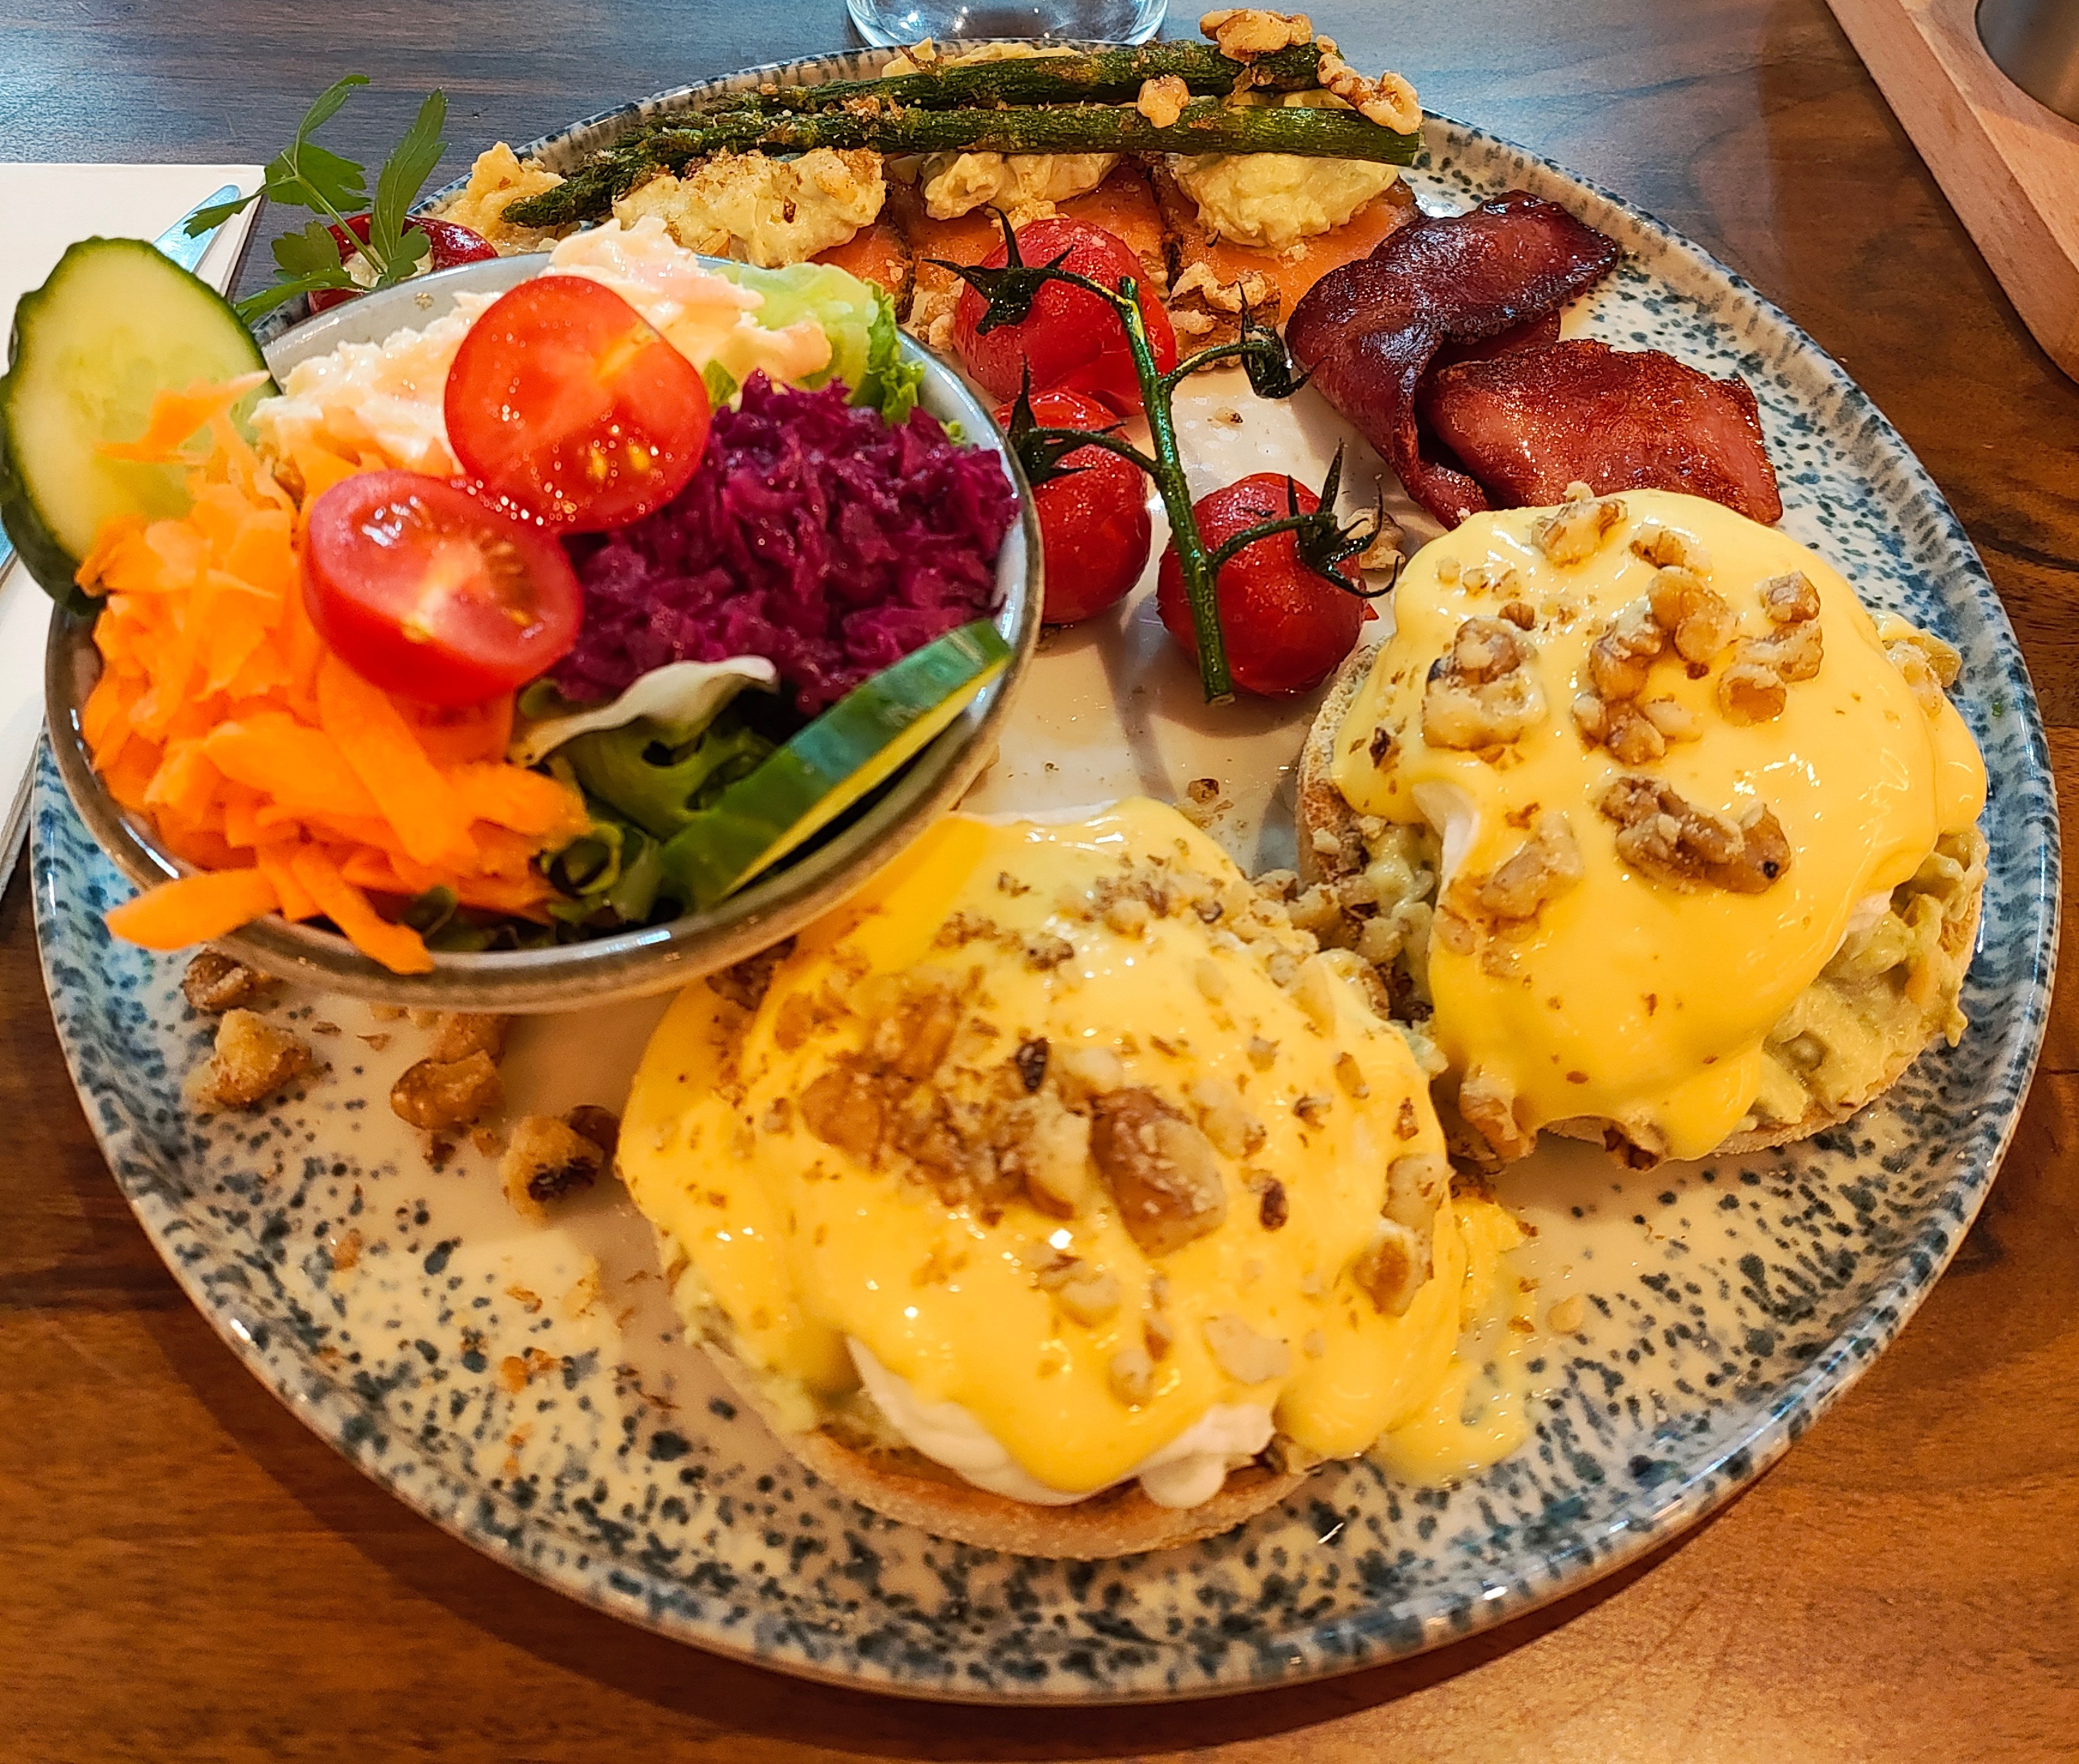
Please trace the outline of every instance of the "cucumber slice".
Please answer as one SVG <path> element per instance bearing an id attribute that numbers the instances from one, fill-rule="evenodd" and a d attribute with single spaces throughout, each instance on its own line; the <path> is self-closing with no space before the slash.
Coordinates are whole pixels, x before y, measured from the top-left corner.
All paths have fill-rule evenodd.
<path id="1" fill-rule="evenodd" d="M 267 366 L 251 333 L 215 291 L 140 240 L 93 238 L 70 246 L 43 287 L 22 297 L 15 312 L 8 372 L 0 380 L 0 518 L 31 574 L 60 602 L 82 610 L 90 604 L 74 586 L 73 576 L 104 522 L 132 512 L 154 519 L 183 513 L 191 504 L 184 468 L 109 460 L 98 451 L 104 443 L 132 441 L 144 431 L 155 394 L 203 381 L 222 381 Z M 272 384 L 257 388 L 236 411 L 241 421 Z"/>
<path id="2" fill-rule="evenodd" d="M 699 909 L 712 907 L 818 832 L 892 775 L 955 720 L 979 693 L 1008 667 L 1012 651 L 991 622 L 979 620 L 954 631 L 868 679 L 801 731 L 668 842 L 663 853 L 667 869 Z"/>

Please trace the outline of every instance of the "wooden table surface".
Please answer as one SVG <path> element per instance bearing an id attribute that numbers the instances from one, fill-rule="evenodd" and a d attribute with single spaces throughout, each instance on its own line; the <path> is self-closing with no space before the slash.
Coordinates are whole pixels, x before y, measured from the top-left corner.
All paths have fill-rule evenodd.
<path id="1" fill-rule="evenodd" d="M 182 1297 L 120 1200 L 73 1096 L 47 1015 L 26 890 L 18 877 L 0 909 L 0 1759 L 479 1759 L 1146 1757 L 1217 1748 L 1233 1758 L 1453 1760 L 2072 1760 L 2079 1752 L 2079 1007 L 2061 987 L 2035 1087 L 2005 1171 L 1956 1262 L 1897 1346 L 1784 1461 L 1712 1523 L 1577 1597 L 1455 1648 L 1319 1686 L 1180 1707 L 1043 1715 L 934 1707 L 814 1687 L 706 1657 L 596 1615 L 479 1556 L 393 1502 L 308 1433 L 241 1368 Z M 2007 600 L 2049 722 L 2061 787 L 2079 783 L 2079 393 L 2033 345 L 1819 0 L 1362 0 L 1313 8 L 1359 65 L 1399 65 L 1434 107 L 1480 122 L 1633 199 L 1731 264 L 1815 336 L 1891 416 L 1948 496 Z M 494 137 L 521 141 L 634 94 L 847 40 L 837 1 L 391 1 L 275 7 L 253 0 L 75 0 L 64 9 L 0 3 L 0 159 L 259 161 L 286 140 L 309 95 L 345 71 L 374 76 L 338 132 L 374 159 L 431 83 L 447 89 L 455 168 Z"/>

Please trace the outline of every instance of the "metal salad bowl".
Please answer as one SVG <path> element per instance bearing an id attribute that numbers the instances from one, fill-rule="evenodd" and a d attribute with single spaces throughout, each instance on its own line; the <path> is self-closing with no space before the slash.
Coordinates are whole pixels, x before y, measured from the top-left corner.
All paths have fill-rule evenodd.
<path id="1" fill-rule="evenodd" d="M 1033 653 L 1040 624 L 1043 578 L 1037 525 L 1028 488 L 990 413 L 955 373 L 903 336 L 904 357 L 923 365 L 919 405 L 997 455 L 1016 493 L 1021 516 L 1006 534 L 997 564 L 1000 603 L 993 621 L 1013 652 L 1010 663 L 950 725 L 826 839 L 707 911 L 582 941 L 516 951 L 435 953 L 429 973 L 401 976 L 364 956 L 339 935 L 268 915 L 213 945 L 278 977 L 375 1003 L 412 1008 L 506 1012 L 559 1010 L 659 994 L 738 961 L 797 931 L 848 897 L 957 802 L 993 756 L 998 731 Z M 82 728 L 82 710 L 101 671 L 90 618 L 59 610 L 53 614 L 45 661 L 48 723 L 56 765 L 77 811 L 107 856 L 141 890 L 191 869 L 160 847 L 149 825 L 114 802 L 94 770 Z M 460 291 L 501 291 L 537 274 L 546 259 L 533 255 L 462 266 L 349 301 L 282 332 L 266 344 L 266 356 L 278 379 L 298 362 L 349 342 L 378 342 L 400 329 L 419 329 L 448 312 Z"/>

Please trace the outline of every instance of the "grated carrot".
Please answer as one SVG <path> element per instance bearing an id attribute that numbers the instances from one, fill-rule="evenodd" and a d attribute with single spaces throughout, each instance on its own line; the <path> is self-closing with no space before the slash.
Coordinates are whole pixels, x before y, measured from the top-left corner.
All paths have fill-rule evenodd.
<path id="1" fill-rule="evenodd" d="M 390 698 L 326 652 L 303 604 L 297 507 L 234 425 L 231 409 L 258 383 L 250 379 L 160 394 L 144 436 L 111 453 L 124 459 L 190 463 L 193 506 L 177 520 L 115 519 L 97 534 L 77 580 L 103 601 L 94 631 L 103 669 L 82 710 L 82 729 L 109 794 L 126 809 L 149 819 L 165 848 L 202 872 L 157 886 L 107 916 L 111 931 L 153 948 L 170 949 L 220 937 L 270 910 L 295 920 L 327 916 L 364 953 L 399 972 L 424 972 L 432 963 L 420 934 L 383 917 L 374 901 L 446 885 L 466 904 L 539 919 L 553 890 L 534 861 L 589 824 L 580 797 L 554 779 L 504 762 L 514 715 L 511 694 L 462 713 L 434 711 Z M 207 450 L 181 451 L 206 429 Z"/>
<path id="2" fill-rule="evenodd" d="M 165 882 L 111 910 L 105 916 L 110 931 L 128 941 L 155 949 L 170 949 L 224 936 L 277 907 L 278 897 L 273 883 L 258 869 L 245 868 L 204 872 Z"/>

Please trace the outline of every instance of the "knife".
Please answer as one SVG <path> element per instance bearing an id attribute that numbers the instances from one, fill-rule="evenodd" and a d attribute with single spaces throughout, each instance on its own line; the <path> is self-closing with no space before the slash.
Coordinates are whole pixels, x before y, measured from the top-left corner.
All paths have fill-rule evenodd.
<path id="1" fill-rule="evenodd" d="M 236 199 L 241 193 L 236 184 L 226 184 L 200 200 L 152 242 L 156 249 L 172 262 L 193 274 L 220 228 L 220 223 L 190 238 L 185 233 L 187 223 L 191 216 L 211 205 Z M 14 546 L 3 533 L 0 533 L 0 572 L 4 572 L 14 557 Z"/>
<path id="2" fill-rule="evenodd" d="M 152 242 L 157 249 L 174 263 L 193 274 L 221 227 L 221 221 L 190 238 L 185 231 L 190 218 L 206 207 L 237 199 L 241 193 L 236 184 L 226 184 L 204 198 Z"/>

